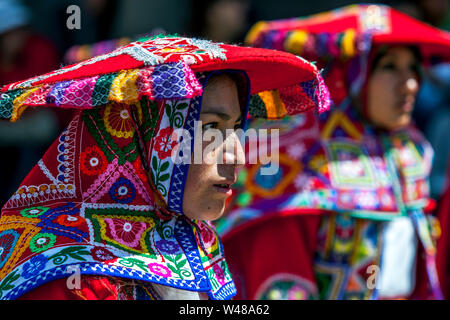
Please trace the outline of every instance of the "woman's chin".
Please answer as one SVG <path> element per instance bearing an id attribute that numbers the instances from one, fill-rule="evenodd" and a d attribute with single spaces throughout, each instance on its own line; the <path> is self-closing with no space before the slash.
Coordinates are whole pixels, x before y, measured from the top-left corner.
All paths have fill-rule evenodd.
<path id="1" fill-rule="evenodd" d="M 219 219 L 223 215 L 225 208 L 225 203 L 222 204 L 216 203 L 213 205 L 209 205 L 205 208 L 196 208 L 198 209 L 193 208 L 184 212 L 187 217 L 191 219 L 201 220 L 212 221 Z"/>
<path id="2" fill-rule="evenodd" d="M 213 221 L 214 221 L 218 219 L 223 216 L 224 210 L 224 205 L 223 207 L 219 209 L 214 211 L 210 211 L 210 212 L 204 214 L 202 220 Z"/>
<path id="3" fill-rule="evenodd" d="M 408 112 L 408 114 L 403 114 L 388 122 L 389 121 L 387 121 L 383 123 L 379 122 L 378 127 L 379 127 L 385 130 L 391 131 L 400 130 L 408 126 L 411 122 L 411 116 Z"/>
<path id="4" fill-rule="evenodd" d="M 396 120 L 393 124 L 393 126 L 395 130 L 399 130 L 408 126 L 411 122 L 411 117 L 410 113 L 405 113 L 396 119 Z"/>

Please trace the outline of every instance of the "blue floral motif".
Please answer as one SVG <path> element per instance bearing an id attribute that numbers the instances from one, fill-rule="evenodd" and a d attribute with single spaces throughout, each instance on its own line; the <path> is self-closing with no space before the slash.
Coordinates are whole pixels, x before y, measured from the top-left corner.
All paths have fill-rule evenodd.
<path id="1" fill-rule="evenodd" d="M 43 270 L 44 270 L 45 266 L 48 261 L 46 257 L 43 255 L 37 255 L 24 264 L 22 273 L 22 277 L 26 278 L 27 279 L 37 275 Z"/>
<path id="2" fill-rule="evenodd" d="M 88 237 L 88 233 L 85 232 L 76 226 L 72 226 L 60 223 L 59 217 L 63 216 L 72 217 L 78 217 L 80 210 L 76 207 L 74 203 L 69 202 L 65 204 L 51 209 L 50 209 L 40 216 L 41 221 L 36 225 L 41 228 L 41 232 L 51 233 L 56 235 L 70 238 L 78 242 L 82 242 L 84 238 Z"/>
<path id="3" fill-rule="evenodd" d="M 177 243 L 173 241 L 163 240 L 161 240 L 156 242 L 156 247 L 161 251 L 164 253 L 166 253 L 173 254 L 178 252 L 179 251 L 179 247 Z"/>
<path id="4" fill-rule="evenodd" d="M 132 202 L 136 196 L 136 189 L 130 180 L 129 180 L 125 178 L 121 177 L 112 185 L 109 191 L 109 196 L 110 194 L 111 199 L 119 203 L 126 204 L 128 204 Z"/>
<path id="5" fill-rule="evenodd" d="M 11 255 L 13 251 L 20 234 L 13 230 L 7 230 L 0 233 L 0 270 Z"/>

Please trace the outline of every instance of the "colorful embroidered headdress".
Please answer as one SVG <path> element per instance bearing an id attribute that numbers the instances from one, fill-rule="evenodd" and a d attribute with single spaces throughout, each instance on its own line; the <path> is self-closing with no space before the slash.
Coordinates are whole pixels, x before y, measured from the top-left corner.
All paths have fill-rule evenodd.
<path id="1" fill-rule="evenodd" d="M 413 45 L 418 47 L 425 64 L 436 63 L 450 60 L 450 33 L 443 31 L 412 18 L 387 6 L 381 5 L 365 5 L 355 4 L 327 12 L 317 14 L 303 18 L 295 18 L 273 21 L 264 21 L 256 23 L 248 34 L 246 40 L 246 44 L 258 47 L 275 49 L 300 55 L 312 61 L 316 61 L 322 67 L 327 66 L 328 87 L 335 104 L 339 104 L 348 94 L 348 90 L 359 90 L 365 78 L 365 70 L 359 70 L 361 79 L 355 79 L 355 89 L 348 88 L 348 78 L 343 69 L 347 67 L 346 63 L 356 57 L 363 58 L 359 62 L 363 68 L 367 65 L 368 55 L 372 48 L 382 45 Z"/>
<path id="2" fill-rule="evenodd" d="M 0 223 L 0 299 L 14 299 L 44 283 L 69 276 L 68 267 L 78 267 L 82 274 L 97 274 L 141 280 L 187 290 L 207 292 L 212 299 L 229 299 L 236 293 L 224 258 L 222 246 L 215 232 L 206 222 L 189 220 L 182 212 L 184 185 L 189 165 L 173 161 L 169 154 L 181 141 L 171 133 L 176 129 L 183 128 L 193 134 L 195 120 L 199 118 L 204 81 L 200 74 L 217 70 L 237 70 L 248 77 L 251 93 L 266 91 L 268 104 L 259 103 L 250 107 L 250 114 L 278 117 L 316 108 L 323 110 L 328 108 L 327 90 L 315 66 L 294 55 L 270 50 L 240 47 L 196 39 L 167 36 L 139 40 L 109 53 L 27 80 L 5 86 L 2 90 L 0 104 L 0 117 L 16 122 L 26 107 L 72 108 L 79 111 L 69 125 L 44 155 L 3 208 Z"/>

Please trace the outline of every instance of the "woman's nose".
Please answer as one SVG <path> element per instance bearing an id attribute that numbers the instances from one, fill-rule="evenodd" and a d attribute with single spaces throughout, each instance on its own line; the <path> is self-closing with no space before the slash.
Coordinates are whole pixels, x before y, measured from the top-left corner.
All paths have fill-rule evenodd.
<path id="1" fill-rule="evenodd" d="M 402 82 L 402 87 L 405 92 L 411 94 L 415 94 L 418 92 L 419 88 L 419 82 L 416 74 L 406 73 L 404 74 L 403 74 L 401 82 Z"/>
<path id="2" fill-rule="evenodd" d="M 226 137 L 224 145 L 225 149 L 223 155 L 224 164 L 230 164 L 234 165 L 238 167 L 245 165 L 245 155 L 244 148 L 237 134 L 233 132 Z"/>
<path id="3" fill-rule="evenodd" d="M 405 84 L 406 90 L 407 90 L 412 93 L 416 93 L 417 92 L 419 88 L 419 84 L 417 79 L 414 77 L 410 77 L 412 78 L 407 79 Z"/>

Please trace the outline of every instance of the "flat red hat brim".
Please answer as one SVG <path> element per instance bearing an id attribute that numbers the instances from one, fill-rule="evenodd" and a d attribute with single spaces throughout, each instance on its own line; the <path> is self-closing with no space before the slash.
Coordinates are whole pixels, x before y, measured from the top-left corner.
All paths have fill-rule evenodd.
<path id="1" fill-rule="evenodd" d="M 245 71 L 249 77 L 251 84 L 251 94 L 263 91 L 276 89 L 287 86 L 311 80 L 316 78 L 318 72 L 315 66 L 289 53 L 265 49 L 245 47 L 240 47 L 224 44 L 220 46 L 225 49 L 227 58 L 225 61 L 218 58 L 212 59 L 207 59 L 203 62 L 190 65 L 190 68 L 195 72 L 209 71 L 225 69 L 235 69 Z M 44 80 L 33 82 L 32 86 L 44 84 L 84 78 L 117 72 L 123 70 L 142 68 L 145 64 L 126 54 L 122 54 L 117 56 L 111 56 L 104 60 L 96 62 L 62 74 L 58 74 L 49 77 Z M 11 84 L 3 87 L 2 92 L 10 90 L 17 84 Z M 165 63 L 175 62 L 168 59 Z M 69 68 L 72 66 L 68 66 L 64 68 Z"/>
<path id="2" fill-rule="evenodd" d="M 261 115 L 268 118 L 276 118 L 294 114 L 316 108 L 321 112 L 327 109 L 330 103 L 328 91 L 316 66 L 302 58 L 289 53 L 273 50 L 214 43 L 206 40 L 168 36 L 140 40 L 119 48 L 107 54 L 99 56 L 26 80 L 16 82 L 3 87 L 0 102 L 0 118 L 17 121 L 27 106 L 86 109 L 98 107 L 113 101 L 121 103 L 134 104 L 144 96 L 152 100 L 177 99 L 189 99 L 202 94 L 202 88 L 195 77 L 194 72 L 222 70 L 240 70 L 245 72 L 250 80 L 251 94 L 266 93 L 257 108 L 250 109 L 252 115 Z"/>

